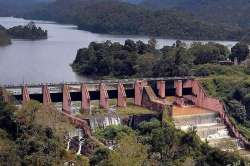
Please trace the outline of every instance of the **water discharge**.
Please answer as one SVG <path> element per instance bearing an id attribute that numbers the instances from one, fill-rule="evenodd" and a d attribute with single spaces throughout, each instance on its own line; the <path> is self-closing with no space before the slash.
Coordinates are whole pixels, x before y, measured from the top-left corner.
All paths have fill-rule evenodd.
<path id="1" fill-rule="evenodd" d="M 100 116 L 94 116 L 90 118 L 90 125 L 92 130 L 94 131 L 98 128 L 105 128 L 111 125 L 119 125 L 121 124 L 121 120 L 119 116 L 115 113 L 109 113 L 108 115 Z"/>

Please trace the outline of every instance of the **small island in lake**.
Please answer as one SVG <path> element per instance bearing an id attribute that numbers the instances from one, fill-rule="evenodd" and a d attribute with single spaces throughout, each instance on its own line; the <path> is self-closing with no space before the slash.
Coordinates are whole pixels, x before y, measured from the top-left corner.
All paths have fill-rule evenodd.
<path id="1" fill-rule="evenodd" d="M 12 37 L 10 38 L 21 39 L 38 40 L 43 39 L 47 39 L 48 34 L 47 31 L 48 30 L 44 30 L 40 27 L 37 27 L 34 22 L 31 22 L 24 26 L 21 26 L 21 25 L 13 27 L 7 30 L 8 34 Z"/>
<path id="2" fill-rule="evenodd" d="M 0 46 L 3 46 L 11 44 L 11 40 L 7 33 L 6 29 L 2 26 L 0 24 Z"/>

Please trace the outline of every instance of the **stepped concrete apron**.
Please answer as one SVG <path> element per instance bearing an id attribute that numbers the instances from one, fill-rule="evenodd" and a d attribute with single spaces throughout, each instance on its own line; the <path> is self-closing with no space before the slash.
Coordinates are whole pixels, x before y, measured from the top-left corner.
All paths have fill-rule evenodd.
<path id="1" fill-rule="evenodd" d="M 216 147 L 224 151 L 229 151 L 233 152 L 238 151 L 240 155 L 249 159 L 250 159 L 250 155 L 248 151 L 246 151 L 239 145 L 238 140 L 230 136 L 227 127 L 222 123 L 218 113 L 214 112 L 198 107 L 194 106 L 190 106 L 182 107 L 174 106 L 172 115 L 173 115 L 174 122 L 177 128 L 186 131 L 190 129 L 194 129 L 197 131 L 197 135 L 201 138 L 202 141 L 208 141 L 208 144 L 213 147 Z"/>

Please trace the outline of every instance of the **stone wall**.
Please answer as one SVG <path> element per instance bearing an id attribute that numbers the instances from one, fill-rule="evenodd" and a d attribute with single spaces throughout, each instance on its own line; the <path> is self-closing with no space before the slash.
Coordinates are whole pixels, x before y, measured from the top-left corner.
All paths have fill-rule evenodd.
<path id="1" fill-rule="evenodd" d="M 224 110 L 223 105 L 218 99 L 214 98 L 208 96 L 202 86 L 199 82 L 200 81 L 194 80 L 192 84 L 192 91 L 193 95 L 186 96 L 184 97 L 192 101 L 195 105 L 212 111 L 217 112 L 222 116 L 224 114 Z"/>
<path id="2" fill-rule="evenodd" d="M 151 110 L 160 112 L 161 113 L 165 110 L 171 106 L 171 104 L 166 102 L 166 101 L 161 99 L 157 97 L 153 90 L 150 86 L 145 86 L 143 90 L 142 99 L 142 106 Z"/>
<path id="3" fill-rule="evenodd" d="M 206 92 L 203 88 L 201 84 L 198 80 L 193 80 L 192 85 L 192 89 L 193 95 L 185 96 L 186 99 L 192 100 L 195 104 L 197 106 L 213 111 L 219 113 L 221 119 L 227 127 L 231 135 L 237 139 L 240 140 L 241 143 L 245 145 L 245 147 L 250 148 L 250 143 L 239 131 L 236 126 L 232 123 L 231 122 L 228 113 L 224 110 L 226 109 L 223 102 L 222 103 L 219 99 L 213 98 L 208 96 Z"/>

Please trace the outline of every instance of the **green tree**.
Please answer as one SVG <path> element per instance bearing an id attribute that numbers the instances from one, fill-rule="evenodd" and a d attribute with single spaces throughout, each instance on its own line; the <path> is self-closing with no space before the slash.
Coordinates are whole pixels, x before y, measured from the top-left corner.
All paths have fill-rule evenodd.
<path id="1" fill-rule="evenodd" d="M 100 140 L 117 140 L 124 135 L 129 135 L 133 133 L 132 129 L 128 127 L 120 125 L 116 126 L 109 126 L 103 129 L 100 129 L 96 131 L 95 132 L 96 137 Z"/>
<path id="2" fill-rule="evenodd" d="M 141 122 L 138 127 L 138 130 L 141 135 L 151 134 L 149 133 L 151 133 L 153 129 L 157 129 L 161 127 L 161 125 L 160 121 L 156 119 L 152 119 L 152 120 L 148 122 L 146 121 Z"/>
<path id="3" fill-rule="evenodd" d="M 178 48 L 173 48 L 169 51 L 164 53 L 159 60 L 156 61 L 154 66 L 153 69 L 153 75 L 156 76 L 166 76 L 170 77 L 177 76 L 185 76 L 190 74 L 190 69 L 192 65 L 192 58 L 188 52 L 186 48 L 180 47 L 176 47 Z"/>
<path id="4" fill-rule="evenodd" d="M 41 108 L 41 104 L 38 101 L 32 100 L 28 102 L 24 104 L 23 103 L 22 109 L 18 110 L 16 114 L 16 116 L 19 122 L 25 124 L 25 125 L 29 125 L 33 123 L 34 123 L 35 116 L 37 111 Z"/>
<path id="5" fill-rule="evenodd" d="M 17 136 L 17 125 L 18 125 L 16 121 L 15 122 L 15 118 L 14 111 L 17 109 L 13 106 L 11 106 L 7 104 L 2 102 L 1 100 L 0 103 L 0 128 L 5 130 L 8 134 L 14 138 L 18 137 Z"/>
<path id="6" fill-rule="evenodd" d="M 233 91 L 232 96 L 232 98 L 238 100 L 238 101 L 242 101 L 244 97 L 246 94 L 246 92 L 240 88 L 238 87 L 234 87 L 236 88 L 231 91 Z"/>
<path id="7" fill-rule="evenodd" d="M 203 44 L 198 42 L 192 44 L 189 50 L 190 54 L 194 56 L 194 64 L 201 64 L 212 63 L 216 63 L 221 60 L 225 60 L 228 57 L 229 51 L 225 46 L 218 44 L 210 42 L 206 44 Z"/>
<path id="8" fill-rule="evenodd" d="M 154 38 L 150 38 L 148 41 L 149 48 L 150 46 L 153 50 L 154 49 L 157 47 L 157 40 Z"/>
<path id="9" fill-rule="evenodd" d="M 144 165 L 142 164 L 145 163 L 147 159 L 147 147 L 144 145 L 140 143 L 138 143 L 137 138 L 135 135 L 129 135 L 122 137 L 118 142 L 118 143 L 115 149 L 110 154 L 108 161 L 109 165 L 114 166 L 138 166 Z"/>
<path id="10" fill-rule="evenodd" d="M 90 165 L 92 166 L 101 165 L 105 165 L 107 162 L 108 158 L 110 154 L 110 150 L 106 148 L 100 148 L 98 149 L 97 149 L 91 157 L 90 160 Z"/>
<path id="11" fill-rule="evenodd" d="M 235 100 L 232 100 L 227 103 L 227 104 L 230 115 L 236 119 L 239 123 L 244 123 L 246 121 L 247 117 L 246 109 L 245 108 L 239 101 Z"/>
<path id="12" fill-rule="evenodd" d="M 125 49 L 131 52 L 136 51 L 137 50 L 137 46 L 135 42 L 133 40 L 127 39 L 129 40 L 126 40 L 124 45 Z"/>
<path id="13" fill-rule="evenodd" d="M 173 47 L 178 47 L 176 48 L 181 47 L 186 47 L 186 43 L 182 42 L 181 40 L 177 40 L 173 45 Z"/>
<path id="14" fill-rule="evenodd" d="M 156 60 L 157 58 L 158 60 L 159 56 L 152 53 L 147 53 L 142 55 L 137 58 L 137 63 L 136 68 L 137 74 L 135 74 L 141 77 L 151 77 L 153 74 L 152 70 Z"/>
<path id="15" fill-rule="evenodd" d="M 146 54 L 144 53 L 148 52 L 149 48 L 148 49 L 149 46 L 143 42 L 139 40 L 139 41 L 136 42 L 138 54 Z"/>
<path id="16" fill-rule="evenodd" d="M 236 57 L 239 63 L 240 62 L 241 62 L 245 60 L 249 54 L 249 46 L 247 44 L 239 42 L 240 43 L 238 43 L 234 46 L 231 48 L 231 51 L 230 58 L 233 62 Z"/>
<path id="17" fill-rule="evenodd" d="M 249 92 L 246 96 L 245 94 L 243 101 L 248 115 L 248 118 L 250 118 L 250 94 Z"/>

